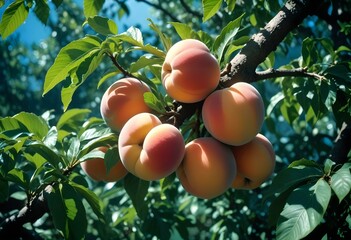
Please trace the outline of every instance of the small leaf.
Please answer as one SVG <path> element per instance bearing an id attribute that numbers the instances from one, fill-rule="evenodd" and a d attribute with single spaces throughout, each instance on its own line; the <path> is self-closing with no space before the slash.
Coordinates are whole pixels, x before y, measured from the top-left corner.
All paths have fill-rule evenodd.
<path id="1" fill-rule="evenodd" d="M 339 169 L 336 173 L 331 176 L 331 187 L 335 193 L 338 198 L 340 203 L 347 195 L 348 195 L 351 189 L 351 172 L 350 174 L 351 165 L 349 164 L 344 164 L 342 168 Z"/>
<path id="2" fill-rule="evenodd" d="M 90 152 L 96 148 L 101 146 L 112 145 L 116 145 L 118 138 L 119 137 L 115 134 L 113 133 L 109 133 L 105 135 L 104 135 L 90 141 L 86 144 L 84 146 L 80 151 L 77 157 L 77 159 L 80 159 L 89 152 Z"/>
<path id="3" fill-rule="evenodd" d="M 83 5 L 84 14 L 86 18 L 93 16 L 98 15 L 99 11 L 103 8 L 102 7 L 105 2 L 105 0 L 84 0 Z"/>
<path id="4" fill-rule="evenodd" d="M 329 175 L 332 169 L 333 165 L 335 165 L 335 161 L 334 163 L 331 159 L 327 159 L 324 164 L 324 173 L 328 175 Z"/>
<path id="5" fill-rule="evenodd" d="M 163 33 L 153 22 L 151 19 L 147 19 L 150 23 L 149 25 L 153 31 L 155 31 L 158 35 L 165 50 L 166 51 L 170 50 L 169 49 L 172 45 L 172 43 L 171 38 L 170 38 Z"/>
<path id="6" fill-rule="evenodd" d="M 302 168 L 303 166 L 306 167 L 311 167 L 315 168 L 320 169 L 320 165 L 314 161 L 312 160 L 308 160 L 304 158 L 302 158 L 302 159 L 294 161 L 291 163 L 290 163 L 288 167 L 291 168 L 295 167 L 298 168 Z"/>
<path id="7" fill-rule="evenodd" d="M 191 27 L 187 24 L 178 22 L 171 22 L 172 27 L 173 26 L 180 37 L 182 39 L 189 39 L 194 38 L 194 32 Z"/>
<path id="8" fill-rule="evenodd" d="M 62 114 L 59 119 L 57 123 L 57 128 L 58 130 L 69 127 L 67 128 L 71 129 L 69 128 L 76 129 L 77 127 L 77 123 L 79 123 L 83 121 L 91 111 L 92 110 L 86 109 L 70 109 Z"/>
<path id="9" fill-rule="evenodd" d="M 124 181 L 124 187 L 127 193 L 130 197 L 132 201 L 134 207 L 137 212 L 138 216 L 142 219 L 145 219 L 146 216 L 148 211 L 148 205 L 146 201 L 145 200 L 146 195 L 147 195 L 150 182 L 140 179 L 130 173 L 125 176 Z"/>
<path id="10" fill-rule="evenodd" d="M 119 162 L 120 162 L 120 158 L 119 154 L 118 147 L 111 147 L 113 148 L 109 148 L 107 152 L 105 153 L 104 160 L 106 168 L 106 173 L 108 174 L 113 167 Z"/>
<path id="11" fill-rule="evenodd" d="M 203 12 L 203 22 L 207 21 L 208 20 L 216 14 L 220 8 L 222 4 L 222 0 L 202 0 Z"/>
<path id="12" fill-rule="evenodd" d="M 74 183 L 75 182 L 70 182 L 70 184 L 78 193 L 84 197 L 91 207 L 93 211 L 99 219 L 100 221 L 104 221 L 104 217 L 102 212 L 101 201 L 99 197 L 92 191 L 82 185 Z"/>
<path id="13" fill-rule="evenodd" d="M 28 15 L 28 9 L 25 5 L 25 1 L 21 0 L 23 1 L 15 1 L 8 6 L 3 14 L 0 24 L 0 34 L 3 39 L 7 38 L 7 37 L 15 31 L 26 19 Z"/>
<path id="14" fill-rule="evenodd" d="M 225 0 L 225 1 L 227 5 L 228 10 L 229 12 L 233 12 L 236 4 L 236 0 Z"/>
<path id="15" fill-rule="evenodd" d="M 14 168 L 15 169 L 10 170 L 7 175 L 7 180 L 8 180 L 17 184 L 26 190 L 28 189 L 29 185 L 29 176 L 27 176 L 25 172 L 20 169 Z"/>
<path id="16" fill-rule="evenodd" d="M 218 37 L 216 38 L 212 48 L 216 52 L 218 61 L 221 62 L 225 49 L 227 46 L 233 39 L 237 33 L 239 29 L 241 24 L 241 20 L 244 15 L 243 13 L 243 15 L 228 23 L 222 30 Z"/>
<path id="17" fill-rule="evenodd" d="M 38 19 L 45 25 L 47 24 L 47 21 L 49 17 L 50 10 L 49 6 L 47 2 L 47 0 L 36 0 L 35 2 L 36 4 L 34 10 L 34 12 Z"/>
<path id="18" fill-rule="evenodd" d="M 161 101 L 157 99 L 157 98 L 153 93 L 149 92 L 145 92 L 144 95 L 144 100 L 146 104 L 149 107 L 159 113 L 164 113 L 165 111 L 165 110 L 164 106 L 163 106 Z"/>
<path id="19" fill-rule="evenodd" d="M 87 20 L 88 24 L 92 27 L 94 31 L 105 36 L 107 36 L 111 34 L 114 35 L 118 33 L 118 29 L 116 24 L 113 20 L 103 17 L 97 16 L 93 16 L 95 17 L 89 17 Z"/>
<path id="20" fill-rule="evenodd" d="M 69 74 L 71 70 L 76 69 L 82 62 L 95 53 L 99 50 L 101 42 L 97 37 L 88 36 L 81 39 L 71 42 L 61 49 L 56 58 L 53 64 L 49 69 L 46 74 L 44 83 L 44 87 L 43 96 L 54 87 L 61 82 L 66 79 Z"/>

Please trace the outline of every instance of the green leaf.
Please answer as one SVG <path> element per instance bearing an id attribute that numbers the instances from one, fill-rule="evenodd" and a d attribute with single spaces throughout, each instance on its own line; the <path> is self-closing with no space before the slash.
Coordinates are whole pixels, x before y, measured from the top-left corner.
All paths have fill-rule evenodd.
<path id="1" fill-rule="evenodd" d="M 172 45 L 172 43 L 171 38 L 170 38 L 163 33 L 153 22 L 152 20 L 148 18 L 147 20 L 151 23 L 148 25 L 152 28 L 151 29 L 157 33 L 165 50 L 167 52 Z"/>
<path id="2" fill-rule="evenodd" d="M 0 7 L 3 7 L 5 3 L 5 0 L 0 0 Z"/>
<path id="3" fill-rule="evenodd" d="M 96 148 L 102 146 L 112 145 L 116 145 L 118 140 L 118 136 L 116 134 L 112 133 L 107 133 L 109 134 L 104 135 L 90 141 L 86 144 L 84 146 L 80 151 L 77 157 L 77 159 L 80 159 L 89 152 L 90 152 Z"/>
<path id="4" fill-rule="evenodd" d="M 227 5 L 228 10 L 229 12 L 233 12 L 236 4 L 236 0 L 225 0 L 225 1 Z"/>
<path id="5" fill-rule="evenodd" d="M 129 71 L 132 73 L 136 72 L 140 69 L 150 66 L 155 65 L 162 65 L 163 63 L 163 59 L 158 58 L 154 58 L 152 55 L 148 54 L 140 57 L 137 61 L 132 63 L 130 66 Z"/>
<path id="6" fill-rule="evenodd" d="M 329 185 L 325 180 L 321 178 L 315 183 L 310 183 L 302 186 L 294 190 L 290 195 L 278 221 L 277 230 L 277 239 L 291 240 L 300 239 L 308 235 L 323 219 L 324 214 L 328 206 L 331 196 L 331 189 Z"/>
<path id="7" fill-rule="evenodd" d="M 305 182 L 314 180 L 319 178 L 323 176 L 323 171 L 319 168 L 306 166 L 302 165 L 301 165 L 293 167 L 287 168 L 286 168 L 279 172 L 273 179 L 272 183 L 270 187 L 265 194 L 265 198 L 279 194 L 283 192 L 292 187 L 296 187 Z"/>
<path id="8" fill-rule="evenodd" d="M 15 169 L 10 170 L 7 175 L 7 180 L 8 180 L 17 184 L 26 190 L 28 189 L 29 185 L 29 176 L 22 170 L 17 168 L 13 168 Z"/>
<path id="9" fill-rule="evenodd" d="M 327 159 L 324 163 L 324 173 L 328 175 L 329 175 L 332 169 L 333 165 L 335 165 L 335 161 L 334 163 L 331 159 Z"/>
<path id="10" fill-rule="evenodd" d="M 99 197 L 92 191 L 82 185 L 74 183 L 75 182 L 70 182 L 70 184 L 79 194 L 83 196 L 91 207 L 93 211 L 99 219 L 100 221 L 104 221 L 104 217 L 102 212 L 101 201 Z"/>
<path id="11" fill-rule="evenodd" d="M 44 139 L 48 133 L 49 129 L 49 127 L 46 122 L 43 118 L 32 113 L 25 112 L 21 112 L 13 116 L 14 120 L 15 119 L 21 123 L 27 128 L 29 132 L 34 134 L 39 137 L 40 140 Z"/>
<path id="12" fill-rule="evenodd" d="M 243 13 L 241 16 L 230 22 L 224 27 L 218 37 L 216 38 L 212 48 L 212 50 L 216 52 L 218 62 L 221 62 L 225 49 L 227 46 L 233 39 L 237 33 L 239 29 L 241 24 L 241 20 L 244 15 Z"/>
<path id="13" fill-rule="evenodd" d="M 98 83 L 97 88 L 100 88 L 101 85 L 110 78 L 115 76 L 119 74 L 120 72 L 121 74 L 120 70 L 119 70 L 114 67 L 114 68 L 111 69 L 105 73 L 104 74 L 100 79 Z"/>
<path id="14" fill-rule="evenodd" d="M 47 21 L 49 17 L 50 10 L 49 6 L 47 2 L 47 0 L 35 0 L 36 4 L 34 10 L 34 12 L 38 19 L 45 25 L 47 24 Z"/>
<path id="15" fill-rule="evenodd" d="M 81 39 L 72 42 L 67 45 L 61 49 L 56 58 L 53 64 L 49 69 L 45 77 L 43 96 L 54 87 L 65 79 L 73 69 L 77 69 L 80 64 L 100 49 L 101 40 L 92 36 L 88 36 Z"/>
<path id="16" fill-rule="evenodd" d="M 340 203 L 347 195 L 348 195 L 351 189 L 351 175 L 350 171 L 351 167 L 351 164 L 347 163 L 346 163 L 334 174 L 331 177 L 331 187 L 335 193 L 338 198 Z"/>
<path id="17" fill-rule="evenodd" d="M 144 100 L 147 106 L 159 113 L 164 113 L 165 111 L 165 110 L 164 106 L 163 106 L 161 101 L 151 92 L 145 92 L 143 96 L 144 96 Z"/>
<path id="18" fill-rule="evenodd" d="M 207 21 L 208 20 L 216 14 L 220 8 L 222 4 L 222 0 L 202 0 L 203 12 L 203 22 Z"/>
<path id="19" fill-rule="evenodd" d="M 194 38 L 194 32 L 191 27 L 187 24 L 178 22 L 171 22 L 170 24 L 173 26 L 180 37 L 182 39 L 189 39 Z"/>
<path id="20" fill-rule="evenodd" d="M 32 155 L 33 157 L 35 154 L 39 154 L 39 155 L 53 166 L 58 169 L 60 163 L 63 163 L 63 161 L 59 155 L 50 148 L 43 144 L 43 143 L 34 142 L 28 145 L 27 145 L 24 151 L 27 153 Z"/>
<path id="21" fill-rule="evenodd" d="M 71 84 L 67 87 L 63 87 L 61 91 L 61 99 L 63 104 L 64 110 L 65 112 L 72 100 L 73 95 L 80 85 L 84 83 L 88 76 L 92 74 L 94 72 L 101 62 L 104 55 L 99 51 L 97 49 L 92 55 L 87 58 L 74 70 L 73 69 L 70 76 L 71 78 Z"/>
<path id="22" fill-rule="evenodd" d="M 146 195 L 147 195 L 150 182 L 140 179 L 130 173 L 125 176 L 124 181 L 124 187 L 127 193 L 130 197 L 132 201 L 134 207 L 138 215 L 141 219 L 145 219 L 146 216 L 148 211 L 148 205 L 146 201 L 145 200 Z"/>
<path id="23" fill-rule="evenodd" d="M 28 15 L 28 9 L 25 5 L 25 1 L 21 0 L 23 1 L 15 1 L 8 6 L 3 14 L 0 25 L 0 34 L 3 39 L 7 38 L 7 37 L 15 31 L 26 19 Z"/>
<path id="24" fill-rule="evenodd" d="M 276 225 L 282 211 L 283 210 L 287 200 L 291 193 L 295 188 L 295 186 L 291 186 L 293 187 L 289 188 L 283 192 L 273 199 L 269 207 L 268 214 L 268 222 L 270 226 L 274 226 Z"/>
<path id="25" fill-rule="evenodd" d="M 76 108 L 78 109 L 71 109 L 63 113 L 59 119 L 56 126 L 58 130 L 65 128 L 69 128 L 76 129 L 78 125 L 79 124 L 84 120 L 91 111 L 90 109 L 80 109 Z"/>
<path id="26" fill-rule="evenodd" d="M 66 183 L 60 183 L 58 188 L 54 189 L 50 192 L 46 192 L 46 199 L 48 199 L 48 204 L 50 211 L 52 217 L 56 228 L 63 232 L 65 239 L 83 239 L 86 233 L 87 227 L 87 223 L 86 212 L 83 204 L 80 197 L 77 193 L 74 187 Z"/>
<path id="27" fill-rule="evenodd" d="M 294 168 L 294 167 L 298 168 L 302 168 L 303 166 L 306 167 L 310 167 L 314 168 L 321 169 L 319 164 L 312 160 L 308 160 L 304 158 L 302 158 L 302 159 L 294 161 L 291 163 L 290 163 L 288 167 L 290 168 Z"/>
<path id="28" fill-rule="evenodd" d="M 83 5 L 84 14 L 86 18 L 93 16 L 98 15 L 99 11 L 103 8 L 102 7 L 105 2 L 105 0 L 84 0 Z"/>
<path id="29" fill-rule="evenodd" d="M 119 151 L 117 146 L 107 149 L 109 150 L 105 153 L 104 159 L 107 175 L 111 169 L 120 161 Z"/>
<path id="30" fill-rule="evenodd" d="M 92 27 L 93 30 L 100 34 L 107 36 L 111 34 L 114 35 L 118 33 L 118 28 L 116 24 L 113 20 L 104 17 L 96 16 L 92 16 L 94 17 L 89 17 L 87 20 L 88 24 Z"/>

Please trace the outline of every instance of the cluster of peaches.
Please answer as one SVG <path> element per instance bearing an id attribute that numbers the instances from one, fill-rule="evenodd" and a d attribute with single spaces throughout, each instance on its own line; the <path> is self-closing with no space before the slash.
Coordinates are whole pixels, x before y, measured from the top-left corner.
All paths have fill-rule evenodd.
<path id="1" fill-rule="evenodd" d="M 266 137 L 259 133 L 264 120 L 264 105 L 260 94 L 252 85 L 244 82 L 238 82 L 227 88 L 217 89 L 219 83 L 220 73 L 219 64 L 206 45 L 198 40 L 188 39 L 176 43 L 169 49 L 162 67 L 162 83 L 168 95 L 177 102 L 186 103 L 194 103 L 202 101 L 202 121 L 209 134 L 204 137 L 200 137 L 185 143 L 181 130 L 171 124 L 162 122 L 157 115 L 145 104 L 144 93 L 152 91 L 145 83 L 134 78 L 123 78 L 111 85 L 104 94 L 101 101 L 101 114 L 106 123 L 111 129 L 119 134 L 118 141 L 118 148 L 120 161 L 107 173 L 102 159 L 87 160 L 81 164 L 83 169 L 92 179 L 106 181 L 116 181 L 124 177 L 128 172 L 144 180 L 152 181 L 164 178 L 175 172 L 181 184 L 187 192 L 200 198 L 209 199 L 219 196 L 230 188 L 241 189 L 253 189 L 259 187 L 273 172 L 275 165 L 275 154 L 271 143 Z M 106 151 L 107 147 L 100 150 Z"/>

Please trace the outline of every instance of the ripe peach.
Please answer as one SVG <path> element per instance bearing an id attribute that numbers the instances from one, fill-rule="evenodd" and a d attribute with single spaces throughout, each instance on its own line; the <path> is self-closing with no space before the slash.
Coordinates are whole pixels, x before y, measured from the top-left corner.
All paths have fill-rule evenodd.
<path id="1" fill-rule="evenodd" d="M 169 96 L 177 101 L 187 103 L 194 103 L 202 100 L 212 92 L 218 86 L 220 75 L 220 69 L 219 64 L 206 45 L 199 40 L 191 39 L 187 39 L 178 42 L 171 47 L 167 53 L 165 60 L 162 67 L 162 82 Z"/>
<path id="2" fill-rule="evenodd" d="M 93 159 L 89 159 L 85 161 L 80 164 L 84 172 L 92 179 L 96 181 L 114 182 L 119 180 L 123 178 L 127 175 L 128 172 L 123 165 L 121 161 L 120 161 L 110 169 L 108 173 L 107 172 L 106 166 L 104 160 L 104 158 L 95 158 Z M 106 153 L 108 149 L 108 147 L 99 147 L 98 149 L 103 152 Z"/>
<path id="3" fill-rule="evenodd" d="M 202 116 L 204 124 L 209 133 L 215 138 L 227 144 L 236 146 L 244 144 L 252 140 L 261 129 L 264 119 L 265 114 L 264 109 L 264 104 L 260 93 L 250 84 L 243 82 L 239 82 L 232 85 L 231 87 L 215 91 L 205 99 L 202 109 Z"/>
<path id="4" fill-rule="evenodd" d="M 140 113 L 129 119 L 120 132 L 118 144 L 121 161 L 129 172 L 144 180 L 158 180 L 167 176 L 174 172 L 178 167 L 183 159 L 185 148 L 184 140 L 179 130 L 171 124 L 162 124 L 160 120 L 154 115 L 150 113 Z"/>
<path id="5" fill-rule="evenodd" d="M 246 144 L 241 146 L 234 146 L 231 148 L 236 161 L 237 169 L 237 175 L 232 183 L 232 187 L 238 189 L 254 189 L 258 187 L 273 173 L 275 165 L 275 153 L 273 147 L 271 143 L 263 134 L 258 134 L 253 140 Z"/>
<path id="6" fill-rule="evenodd" d="M 204 137 L 202 138 L 198 138 L 186 144 L 185 151 L 185 155 L 183 160 L 176 172 L 181 183 L 185 190 L 191 194 L 200 198 L 209 199 L 214 198 L 224 193 L 228 189 L 229 189 L 236 175 L 236 166 L 234 156 L 228 146 L 211 137 Z"/>
<path id="7" fill-rule="evenodd" d="M 138 80 L 134 78 L 124 78 L 117 81 L 110 86 L 105 92 L 102 98 L 100 107 L 100 111 L 103 118 L 108 126 L 113 130 L 119 132 L 127 121 L 130 118 L 138 113 L 145 112 L 151 112 L 150 108 L 145 104 L 143 94 L 150 91 L 149 87 L 145 83 Z"/>

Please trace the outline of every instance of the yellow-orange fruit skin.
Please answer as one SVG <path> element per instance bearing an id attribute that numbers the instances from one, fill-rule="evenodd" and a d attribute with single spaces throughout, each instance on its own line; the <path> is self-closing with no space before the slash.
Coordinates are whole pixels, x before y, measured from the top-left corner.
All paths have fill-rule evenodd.
<path id="1" fill-rule="evenodd" d="M 226 190 L 230 188 L 233 181 L 236 175 L 236 165 L 234 157 L 229 147 L 226 145 L 211 137 L 204 137 L 202 138 L 198 138 L 186 144 L 185 151 L 185 155 L 183 160 L 176 172 L 181 184 L 188 193 L 203 199 L 211 199 L 223 194 Z"/>
<path id="2" fill-rule="evenodd" d="M 258 134 L 253 140 L 246 144 L 241 146 L 234 146 L 231 148 L 236 161 L 237 169 L 237 175 L 232 183 L 232 187 L 236 189 L 254 189 L 259 187 L 265 181 L 271 176 L 274 171 L 275 165 L 275 153 L 273 147 L 271 143 L 263 134 Z"/>
<path id="3" fill-rule="evenodd" d="M 118 143 L 121 160 L 128 171 L 140 178 L 147 181 L 158 180 L 167 176 L 176 171 L 183 158 L 185 150 L 185 145 L 184 140 L 179 130 L 171 124 L 162 124 L 158 118 L 154 115 L 149 113 L 140 113 L 131 118 L 122 129 L 120 134 Z"/>
<path id="4" fill-rule="evenodd" d="M 137 114 L 143 112 L 151 112 L 150 108 L 145 104 L 143 94 L 150 91 L 149 87 L 144 83 L 134 78 L 124 78 L 117 81 L 110 86 L 105 92 L 103 96 L 101 101 L 100 108 L 101 115 L 108 126 L 113 130 L 119 132 L 128 119 Z"/>
<path id="5" fill-rule="evenodd" d="M 96 158 L 92 159 L 89 159 L 85 161 L 80 164 L 84 172 L 92 179 L 96 181 L 114 182 L 120 180 L 126 176 L 128 172 L 124 166 L 120 161 L 110 169 L 108 173 L 107 172 L 105 163 L 103 158 Z M 99 150 L 106 153 L 108 149 L 108 147 L 99 147 Z"/>
<path id="6" fill-rule="evenodd" d="M 187 39 L 178 42 L 171 47 L 167 53 L 165 60 L 162 67 L 162 82 L 169 96 L 180 102 L 189 103 L 199 102 L 211 93 L 218 86 L 220 75 L 220 68 L 218 63 L 205 44 L 195 39 Z"/>
<path id="7" fill-rule="evenodd" d="M 245 144 L 254 138 L 261 129 L 264 119 L 265 114 L 264 109 L 264 104 L 260 93 L 250 84 L 243 82 L 239 82 L 232 85 L 231 87 L 215 91 L 205 99 L 202 109 L 202 116 L 204 124 L 209 133 L 215 138 L 226 144 L 237 146 Z"/>

